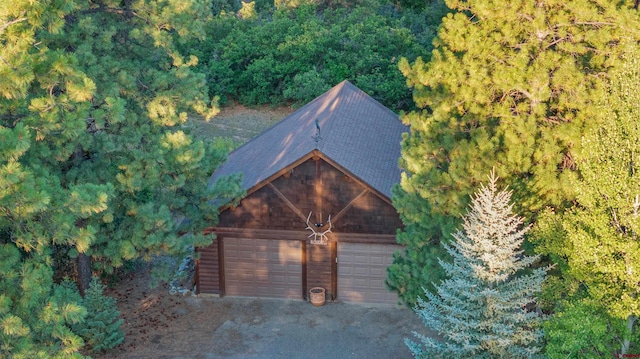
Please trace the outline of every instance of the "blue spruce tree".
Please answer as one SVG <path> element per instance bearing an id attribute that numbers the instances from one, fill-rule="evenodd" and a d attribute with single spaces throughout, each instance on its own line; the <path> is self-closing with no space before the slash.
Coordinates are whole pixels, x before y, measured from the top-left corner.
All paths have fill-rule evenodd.
<path id="1" fill-rule="evenodd" d="M 540 290 L 548 268 L 528 269 L 539 257 L 524 255 L 521 245 L 529 227 L 522 227 L 523 220 L 512 213 L 511 192 L 505 190 L 498 192 L 496 188 L 497 178 L 492 173 L 488 186 L 482 186 L 472 198 L 470 210 L 463 218 L 463 230 L 454 233 L 455 242 L 444 246 L 453 259 L 451 263 L 439 260 L 448 277 L 437 286 L 436 294 L 424 290 L 427 301 L 419 298 L 415 310 L 427 327 L 438 332 L 442 340 L 434 339 L 414 332 L 420 343 L 405 339 L 406 343 L 416 358 L 529 358 L 538 356 L 541 351 L 543 334 L 540 326 L 542 318 L 537 313 L 526 310 L 526 306 L 534 301 L 534 295 Z"/>

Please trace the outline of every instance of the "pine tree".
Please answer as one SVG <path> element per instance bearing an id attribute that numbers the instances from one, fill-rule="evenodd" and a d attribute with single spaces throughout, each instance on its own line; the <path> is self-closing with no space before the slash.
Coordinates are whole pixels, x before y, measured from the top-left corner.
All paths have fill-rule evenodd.
<path id="1" fill-rule="evenodd" d="M 53 284 L 51 267 L 47 264 L 48 258 L 37 254 L 25 255 L 12 245 L 0 244 L 0 356 L 12 358 L 84 358 L 78 352 L 84 344 L 83 339 L 71 330 L 72 326 L 82 321 L 87 314 L 86 308 L 82 307 L 77 290 L 69 292 L 61 286 Z"/>
<path id="2" fill-rule="evenodd" d="M 407 173 L 394 193 L 394 204 L 406 225 L 397 242 L 406 246 L 405 252 L 397 257 L 389 270 L 388 284 L 408 303 L 413 303 L 420 292 L 421 283 L 429 283 L 443 275 L 435 258 L 446 254 L 437 243 L 449 240 L 473 190 L 487 172 L 494 166 L 497 175 L 510 183 L 517 212 L 532 216 L 546 206 L 565 208 L 576 195 L 570 183 L 575 176 L 575 156 L 580 150 L 582 134 L 591 127 L 598 112 L 597 101 L 602 97 L 608 72 L 620 59 L 622 38 L 640 39 L 640 34 L 633 29 L 640 28 L 640 16 L 631 1 L 562 0 L 516 1 L 475 0 L 471 1 L 448 0 L 446 5 L 458 12 L 444 18 L 430 62 L 426 64 L 420 59 L 411 64 L 404 60 L 400 66 L 414 92 L 414 101 L 423 110 L 403 117 L 411 132 L 403 142 L 401 165 Z"/>
<path id="3" fill-rule="evenodd" d="M 103 295 L 104 286 L 97 277 L 93 277 L 91 284 L 82 301 L 83 306 L 87 309 L 87 316 L 83 322 L 73 326 L 73 330 L 82 337 L 94 352 L 100 352 L 112 348 L 121 343 L 124 339 L 124 333 L 121 328 L 124 320 L 120 318 L 120 313 L 117 307 L 115 298 L 110 297 Z"/>
<path id="4" fill-rule="evenodd" d="M 488 186 L 483 185 L 471 200 L 470 210 L 463 218 L 463 230 L 453 234 L 455 241 L 445 247 L 453 262 L 439 261 L 448 278 L 436 286 L 436 293 L 424 290 L 427 301 L 419 297 L 415 310 L 427 327 L 436 331 L 444 338 L 440 341 L 415 333 L 422 343 L 418 344 L 407 339 L 407 344 L 415 356 L 421 358 L 531 358 L 540 355 L 543 334 L 540 327 L 541 317 L 535 312 L 528 311 L 526 306 L 534 302 L 534 295 L 541 290 L 547 269 L 543 268 L 528 270 L 539 257 L 524 255 L 521 246 L 529 226 L 522 228 L 523 219 L 513 215 L 510 191 L 496 191 L 497 178 L 492 174 Z"/>
<path id="5" fill-rule="evenodd" d="M 70 246 L 70 256 L 78 258 L 81 289 L 88 286 L 92 270 L 111 272 L 126 261 L 141 258 L 149 260 L 156 255 L 183 255 L 195 245 L 207 244 L 210 240 L 200 235 L 180 237 L 180 232 L 197 231 L 208 221 L 215 221 L 215 210 L 208 205 L 215 194 L 207 185 L 208 178 L 230 150 L 225 144 L 193 140 L 186 125 L 189 114 L 198 114 L 210 118 L 218 109 L 209 106 L 205 76 L 193 70 L 199 59 L 179 51 L 177 44 L 192 39 L 204 39 L 204 22 L 210 19 L 210 4 L 204 0 L 185 1 L 107 1 L 80 5 L 65 23 L 64 32 L 46 34 L 45 39 L 55 49 L 73 49 L 79 69 L 94 82 L 102 84 L 91 93 L 90 102 L 81 118 L 84 128 L 73 143 L 72 152 L 62 161 L 54 164 L 63 187 L 70 188 L 90 185 L 109 186 L 106 195 L 109 202 L 100 212 L 80 212 L 76 225 L 90 234 L 82 244 Z"/>
<path id="6" fill-rule="evenodd" d="M 635 43 L 626 43 L 623 61 L 612 73 L 610 86 L 599 107 L 599 115 L 595 118 L 597 125 L 583 136 L 582 151 L 576 156 L 580 177 L 572 181 L 577 193 L 576 205 L 565 212 L 547 210 L 537 221 L 534 237 L 538 252 L 554 259 L 563 270 L 554 291 L 564 293 L 562 297 L 554 296 L 559 302 L 557 315 L 551 319 L 562 323 L 568 316 L 561 314 L 567 308 L 584 307 L 585 301 L 596 312 L 604 312 L 599 321 L 612 321 L 610 327 L 627 327 L 626 333 L 617 339 L 623 344 L 618 348 L 607 348 L 624 354 L 628 353 L 634 333 L 637 319 L 640 314 L 640 303 L 637 297 L 640 272 L 637 267 L 640 262 L 640 172 L 637 167 L 640 150 L 640 92 L 637 87 L 640 80 L 640 53 Z M 549 349 L 558 355 L 568 354 L 559 345 Z M 582 350 L 594 348 L 593 343 L 584 343 Z M 550 335 L 556 338 L 563 335 L 553 330 Z M 603 336 L 602 342 L 612 342 Z M 568 326 L 569 321 L 557 325 Z M 575 338 L 575 342 L 580 342 L 580 338 Z"/>
<path id="7" fill-rule="evenodd" d="M 53 256 L 68 255 L 68 260 L 77 259 L 81 291 L 88 288 L 92 272 L 112 270 L 135 258 L 150 259 L 155 255 L 184 253 L 198 244 L 207 244 L 212 239 L 199 235 L 179 237 L 180 232 L 199 232 L 208 222 L 215 223 L 216 213 L 210 205 L 218 192 L 232 196 L 237 187 L 234 181 L 221 181 L 213 188 L 208 188 L 207 179 L 229 151 L 227 144 L 192 140 L 186 122 L 189 115 L 212 116 L 216 111 L 215 103 L 209 100 L 204 75 L 193 71 L 198 59 L 178 50 L 176 44 L 191 39 L 204 39 L 203 24 L 210 16 L 210 3 L 205 0 L 167 1 L 148 0 L 48 1 L 10 0 L 0 2 L 0 254 L 11 258 L 3 266 L 0 275 L 0 322 L 6 330 L 0 333 L 1 349 L 19 357 L 76 357 L 82 341 L 67 328 L 73 314 L 58 314 L 53 281 Z M 68 306 L 69 313 L 79 313 L 81 306 Z"/>

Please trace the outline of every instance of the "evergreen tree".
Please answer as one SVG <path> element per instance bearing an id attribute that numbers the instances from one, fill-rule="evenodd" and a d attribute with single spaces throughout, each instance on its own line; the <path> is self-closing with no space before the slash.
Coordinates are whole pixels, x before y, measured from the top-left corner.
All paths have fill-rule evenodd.
<path id="1" fill-rule="evenodd" d="M 87 316 L 84 321 L 72 327 L 74 332 L 82 337 L 94 352 L 98 352 L 113 348 L 124 340 L 124 334 L 121 327 L 124 320 L 120 318 L 120 313 L 116 305 L 116 299 L 103 295 L 104 286 L 97 277 L 93 277 L 90 287 L 82 301 L 83 306 L 87 309 Z"/>
<path id="2" fill-rule="evenodd" d="M 561 0 L 526 1 L 448 0 L 447 5 L 458 13 L 448 15 L 443 21 L 430 62 L 426 63 L 419 59 L 412 64 L 402 60 L 400 66 L 414 92 L 415 104 L 424 110 L 404 116 L 404 122 L 410 126 L 410 132 L 403 142 L 401 165 L 407 173 L 394 193 L 394 204 L 406 225 L 397 242 L 406 246 L 405 253 L 397 255 L 389 271 L 388 283 L 408 304 L 416 301 L 422 283 L 431 283 L 442 274 L 435 258 L 446 254 L 437 243 L 448 241 L 473 189 L 489 169 L 495 166 L 496 174 L 511 184 L 517 212 L 533 215 L 547 205 L 562 208 L 575 197 L 570 181 L 575 175 L 575 156 L 581 148 L 580 136 L 596 123 L 592 120 L 598 113 L 597 100 L 602 97 L 607 72 L 615 65 L 622 51 L 620 44 L 623 38 L 639 39 L 640 18 L 631 1 Z"/>
<path id="3" fill-rule="evenodd" d="M 597 125 L 584 135 L 581 150 L 576 156 L 580 177 L 572 181 L 577 193 L 576 205 L 566 212 L 546 211 L 538 220 L 534 233 L 538 252 L 547 255 L 556 260 L 562 272 L 553 291 L 564 293 L 562 297 L 555 295 L 556 300 L 564 299 L 557 308 L 559 313 L 552 320 L 558 322 L 557 326 L 572 326 L 564 320 L 569 316 L 563 314 L 566 308 L 584 307 L 584 302 L 589 303 L 599 315 L 602 322 L 612 322 L 610 326 L 615 328 L 626 327 L 626 331 L 617 331 L 624 334 L 616 339 L 623 344 L 618 348 L 608 347 L 609 351 L 616 351 L 622 354 L 628 353 L 634 334 L 637 319 L 640 314 L 640 302 L 637 297 L 640 283 L 640 271 L 636 268 L 640 262 L 640 172 L 637 167 L 640 150 L 640 91 L 637 86 L 640 81 L 640 55 L 636 43 L 625 43 L 626 52 L 622 62 L 612 74 L 608 92 L 601 102 L 599 114 L 595 119 Z M 558 346 L 548 349 L 558 355 L 566 355 L 566 351 Z M 553 330 L 549 335 L 555 337 L 563 333 Z M 600 345 L 612 341 L 602 337 Z M 590 349 L 594 343 L 583 343 Z"/>
<path id="4" fill-rule="evenodd" d="M 424 289 L 428 302 L 419 297 L 415 310 L 427 327 L 436 331 L 443 337 L 443 342 L 415 333 L 423 344 L 405 340 L 415 357 L 462 358 L 530 358 L 539 356 L 542 346 L 541 317 L 535 312 L 528 311 L 526 306 L 534 302 L 534 295 L 540 291 L 547 269 L 539 268 L 526 272 L 539 257 L 524 255 L 521 246 L 529 226 L 522 229 L 523 219 L 513 215 L 510 191 L 496 191 L 497 178 L 492 174 L 488 186 L 483 185 L 471 200 L 470 210 L 463 218 L 463 230 L 453 234 L 455 241 L 444 247 L 452 258 L 452 262 L 439 261 L 448 277 L 436 287 L 436 294 Z"/>
<path id="5" fill-rule="evenodd" d="M 105 206 L 107 187 L 81 185 L 65 189 L 56 174 L 58 170 L 48 165 L 57 158 L 65 158 L 69 145 L 83 129 L 75 116 L 83 112 L 82 103 L 94 83 L 73 65 L 77 62 L 72 54 L 48 48 L 38 35 L 44 31 L 57 32 L 64 26 L 65 18 L 77 5 L 73 2 L 45 2 L 11 1 L 0 3 L 0 324 L 0 352 L 5 356 L 19 358 L 77 358 L 84 341 L 69 329 L 69 325 L 81 320 L 87 312 L 76 302 L 70 302 L 55 288 L 51 263 L 52 243 L 65 243 L 69 245 L 83 242 L 91 233 L 75 226 L 74 222 L 79 212 L 98 213 Z"/>
<path id="6" fill-rule="evenodd" d="M 238 186 L 234 181 L 221 181 L 212 188 L 207 187 L 208 178 L 229 151 L 226 144 L 192 140 L 185 125 L 189 113 L 209 117 L 217 111 L 208 98 L 204 75 L 192 70 L 199 59 L 177 50 L 177 44 L 192 38 L 204 39 L 203 23 L 210 18 L 210 3 L 204 0 L 170 1 L 149 0 L 47 1 L 12 0 L 0 2 L 0 245 L 7 262 L 2 264 L 0 302 L 0 320 L 6 330 L 1 335 L 3 351 L 18 357 L 76 356 L 82 341 L 67 330 L 69 321 L 77 319 L 75 314 L 50 315 L 49 308 L 56 308 L 52 256 L 77 259 L 81 292 L 88 288 L 92 272 L 112 270 L 135 258 L 149 259 L 158 254 L 183 254 L 195 245 L 209 243 L 211 239 L 198 235 L 180 237 L 179 232 L 194 231 L 216 221 L 216 211 L 209 205 L 218 192 L 232 198 Z M 69 304 L 67 313 L 78 313 L 80 307 Z"/>
<path id="7" fill-rule="evenodd" d="M 82 321 L 87 313 L 78 300 L 72 296 L 60 286 L 54 285 L 52 279 L 53 272 L 46 259 L 37 254 L 25 255 L 13 245 L 0 243 L 0 358 L 84 358 L 78 352 L 84 343 L 81 337 L 71 330 L 71 326 Z"/>

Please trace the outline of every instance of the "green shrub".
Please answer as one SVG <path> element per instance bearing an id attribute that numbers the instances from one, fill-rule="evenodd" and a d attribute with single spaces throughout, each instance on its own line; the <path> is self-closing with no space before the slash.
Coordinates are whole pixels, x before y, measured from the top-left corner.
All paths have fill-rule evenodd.
<path id="1" fill-rule="evenodd" d="M 387 5 L 373 6 L 357 6 L 353 8 L 327 8 L 321 11 L 322 6 L 305 4 L 292 9 L 281 9 L 272 13 L 266 12 L 258 13 L 258 19 L 240 19 L 236 16 L 220 15 L 208 25 L 209 44 L 201 44 L 202 48 L 195 51 L 201 62 L 199 66 L 206 66 L 209 74 L 208 80 L 210 95 L 236 99 L 245 105 L 264 104 L 278 105 L 286 103 L 303 104 L 308 102 L 343 80 L 348 80 L 388 107 L 395 110 L 413 108 L 412 93 L 407 87 L 405 79 L 398 68 L 398 61 L 403 58 L 413 61 L 419 56 L 429 58 L 432 47 L 431 43 L 443 13 L 441 3 L 437 1 L 421 13 L 410 11 L 401 12 Z"/>
<path id="2" fill-rule="evenodd" d="M 123 320 L 119 318 L 120 313 L 116 305 L 116 299 L 103 295 L 104 286 L 98 278 L 94 277 L 89 288 L 86 293 L 85 298 L 82 299 L 82 304 L 86 308 L 88 313 L 84 321 L 73 326 L 74 332 L 81 336 L 93 352 L 100 352 L 115 347 L 124 340 L 124 334 L 121 328 Z"/>

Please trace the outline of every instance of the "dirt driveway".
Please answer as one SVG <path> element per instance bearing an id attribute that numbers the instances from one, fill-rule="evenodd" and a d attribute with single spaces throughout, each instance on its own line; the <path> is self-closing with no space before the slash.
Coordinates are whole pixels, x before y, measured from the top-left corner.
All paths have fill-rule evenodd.
<path id="1" fill-rule="evenodd" d="M 91 355 L 95 358 L 196 358 L 209 359 L 306 358 L 354 358 L 412 358 L 403 342 L 404 337 L 410 337 L 413 330 L 425 332 L 419 318 L 407 308 L 368 306 L 333 302 L 316 308 L 308 302 L 275 299 L 198 297 L 177 295 L 171 295 L 165 286 L 150 290 L 144 276 L 127 278 L 106 293 L 117 298 L 120 310 L 125 321 L 123 328 L 126 334 L 125 343 L 102 355 Z"/>

